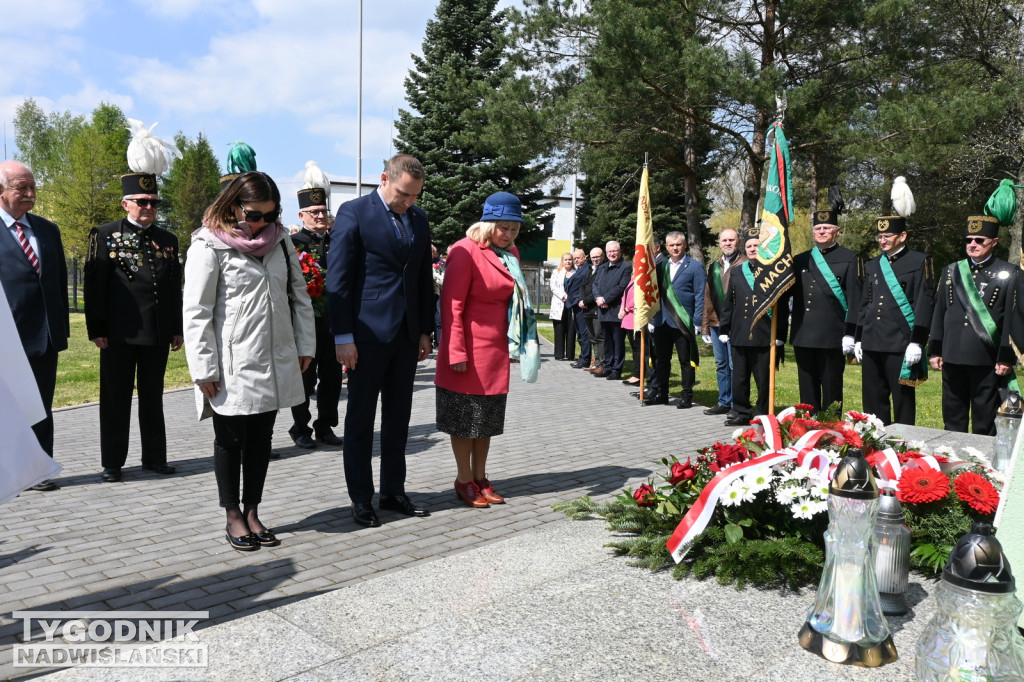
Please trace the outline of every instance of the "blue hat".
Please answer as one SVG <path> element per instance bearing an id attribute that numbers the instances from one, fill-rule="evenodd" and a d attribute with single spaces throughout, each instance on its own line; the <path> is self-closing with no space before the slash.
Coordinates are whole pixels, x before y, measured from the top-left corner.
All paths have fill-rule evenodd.
<path id="1" fill-rule="evenodd" d="M 483 212 L 480 222 L 495 222 L 500 221 L 523 222 L 521 202 L 515 195 L 507 192 L 498 192 L 489 196 L 485 201 Z"/>

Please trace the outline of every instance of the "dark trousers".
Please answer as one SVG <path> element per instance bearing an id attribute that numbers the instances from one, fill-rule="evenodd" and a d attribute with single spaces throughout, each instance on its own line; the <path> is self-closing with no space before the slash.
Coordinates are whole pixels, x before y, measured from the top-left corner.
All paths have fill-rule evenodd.
<path id="1" fill-rule="evenodd" d="M 381 402 L 380 457 L 380 494 L 390 496 L 404 494 L 406 472 L 405 451 L 407 441 L 418 352 L 417 342 L 404 335 L 404 323 L 398 337 L 387 343 L 357 343 L 358 355 L 357 368 L 349 369 L 348 402 L 345 423 L 343 452 L 345 476 L 350 498 L 353 503 L 370 503 L 374 492 L 371 462 L 374 426 L 378 397 Z"/>
<path id="2" fill-rule="evenodd" d="M 656 326 L 654 332 L 654 340 L 656 349 L 656 376 L 657 386 L 667 393 L 670 379 L 673 356 L 672 351 L 674 346 L 677 353 L 681 367 L 682 400 L 692 400 L 695 377 L 695 371 L 690 362 L 690 353 L 689 340 L 682 331 L 667 324 Z"/>
<path id="3" fill-rule="evenodd" d="M 294 423 L 288 432 L 293 436 L 319 434 L 325 430 L 337 426 L 339 421 L 338 408 L 342 382 L 342 369 L 336 358 L 336 351 L 333 337 L 330 333 L 329 324 L 318 318 L 316 327 L 317 337 L 316 353 L 309 366 L 302 376 L 306 400 L 301 404 L 290 408 Z M 315 387 L 317 392 L 317 418 L 310 429 L 309 423 L 312 416 L 309 409 L 309 398 Z"/>
<path id="4" fill-rule="evenodd" d="M 826 409 L 837 401 L 842 407 L 843 397 L 843 375 L 846 364 L 842 349 L 827 349 L 800 347 L 795 347 L 794 352 L 797 365 L 800 401 L 813 406 L 815 411 Z"/>
<path id="5" fill-rule="evenodd" d="M 591 346 L 590 335 L 584 312 L 577 307 L 572 309 L 572 319 L 580 349 L 577 357 L 580 364 L 589 363 L 591 356 Z"/>
<path id="6" fill-rule="evenodd" d="M 45 419 L 31 426 L 42 449 L 52 458 L 53 454 L 54 430 L 52 412 L 52 404 L 55 390 L 58 359 L 58 352 L 50 345 L 43 355 L 28 358 L 46 414 Z"/>
<path id="7" fill-rule="evenodd" d="M 604 340 L 604 366 L 607 370 L 612 371 L 621 372 L 624 363 L 625 349 L 625 338 L 624 331 L 621 326 L 621 321 L 617 320 L 613 322 L 601 322 Z"/>
<path id="8" fill-rule="evenodd" d="M 247 506 L 257 506 L 261 501 L 269 463 L 272 433 L 277 414 L 277 410 L 268 412 L 249 415 L 222 415 L 214 413 L 212 417 L 215 436 L 214 447 L 214 467 L 218 489 L 220 507 L 234 507 L 241 503 Z M 239 497 L 240 478 L 242 486 L 242 493 Z"/>
<path id="9" fill-rule="evenodd" d="M 552 319 L 554 330 L 554 359 L 561 360 L 566 358 L 573 359 L 573 354 L 575 350 L 575 327 L 572 321 L 572 312 L 566 308 L 563 313 L 560 319 Z"/>
<path id="10" fill-rule="evenodd" d="M 973 422 L 973 433 L 981 435 L 996 435 L 996 430 L 994 420 L 1000 404 L 999 388 L 1004 379 L 996 375 L 992 365 L 984 366 L 963 365 L 944 362 L 942 366 L 942 409 L 945 431 L 967 432 L 969 415 Z"/>
<path id="11" fill-rule="evenodd" d="M 734 413 L 743 418 L 766 414 L 768 410 L 770 346 L 738 346 L 731 344 L 732 348 L 733 366 L 732 378 L 733 384 L 732 396 Z M 756 406 L 756 412 L 752 412 L 752 406 L 750 396 L 750 380 L 752 374 L 758 395 Z"/>
<path id="12" fill-rule="evenodd" d="M 99 407 L 101 458 L 103 468 L 123 468 L 128 457 L 130 423 L 133 388 L 138 390 L 138 414 L 142 463 L 149 466 L 163 465 L 167 463 L 165 422 L 163 408 L 164 379 L 169 350 L 169 344 L 151 345 L 140 345 L 112 342 L 106 349 L 100 349 L 100 403 Z"/>
<path id="13" fill-rule="evenodd" d="M 585 313 L 584 317 L 588 328 L 592 354 L 595 366 L 604 366 L 605 358 L 604 334 L 601 322 L 598 320 L 596 310 L 592 316 Z"/>
<path id="14" fill-rule="evenodd" d="M 893 422 L 914 425 L 916 418 L 916 392 L 914 387 L 899 384 L 899 378 L 905 353 L 893 353 L 865 350 L 863 354 L 862 367 L 862 405 L 865 412 L 876 415 L 886 426 Z M 892 411 L 890 411 L 890 395 L 892 400 Z"/>
<path id="15" fill-rule="evenodd" d="M 644 352 L 647 369 L 645 373 L 645 386 L 653 391 L 657 390 L 658 383 L 655 376 L 653 347 L 651 338 L 646 329 L 642 330 L 640 334 L 636 334 L 634 330 L 624 329 L 625 336 L 629 343 L 632 355 L 632 365 L 631 372 L 633 377 L 639 378 L 640 374 L 641 346 L 641 339 L 643 339 Z"/>

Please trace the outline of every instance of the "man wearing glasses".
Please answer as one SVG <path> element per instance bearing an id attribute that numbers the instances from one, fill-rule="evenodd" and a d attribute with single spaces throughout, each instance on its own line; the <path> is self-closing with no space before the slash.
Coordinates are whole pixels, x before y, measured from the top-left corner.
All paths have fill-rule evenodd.
<path id="1" fill-rule="evenodd" d="M 100 426 L 102 481 L 120 482 L 121 470 L 127 461 L 133 388 L 137 386 L 142 468 L 163 475 L 174 474 L 175 468 L 167 464 L 166 439 L 162 399 L 168 350 L 178 351 L 183 344 L 181 274 L 177 239 L 172 233 L 155 225 L 159 200 L 156 174 L 136 172 L 122 176 L 124 218 L 92 229 L 84 269 L 84 297 L 88 337 L 100 350 Z"/>
<path id="2" fill-rule="evenodd" d="M 969 216 L 966 229 L 966 259 L 948 265 L 941 275 L 931 327 L 929 361 L 932 369 L 942 372 L 943 395 L 942 400 L 944 427 L 947 431 L 967 432 L 969 415 L 973 415 L 973 434 L 996 435 L 994 420 L 1000 403 L 999 389 L 1014 379 L 1011 368 L 1016 359 L 1006 331 L 1012 312 L 1017 268 L 993 255 L 998 242 L 999 221 L 992 216 Z"/>
<path id="3" fill-rule="evenodd" d="M 916 418 L 916 385 L 927 379 L 926 367 L 922 357 L 922 346 L 927 341 L 934 305 L 935 285 L 934 268 L 931 256 L 907 248 L 906 219 L 899 216 L 884 216 L 876 220 L 876 235 L 882 254 L 867 263 L 856 332 L 855 355 L 862 364 L 863 411 L 876 415 L 886 425 L 894 422 L 913 425 Z"/>
<path id="4" fill-rule="evenodd" d="M 334 339 L 330 331 L 330 318 L 327 305 L 315 305 L 316 353 L 312 362 L 303 374 L 303 379 L 306 401 L 292 408 L 293 424 L 288 433 L 299 448 L 311 449 L 315 447 L 313 436 L 324 445 L 340 446 L 344 441 L 332 431 L 339 423 L 338 405 L 341 391 L 342 369 L 336 358 Z M 299 214 L 303 227 L 290 237 L 297 251 L 308 252 L 319 264 L 326 271 L 328 254 L 330 247 L 330 222 L 327 191 L 322 186 L 298 190 Z M 309 398 L 315 387 L 318 416 L 310 429 L 309 423 L 312 416 L 309 409 Z"/>

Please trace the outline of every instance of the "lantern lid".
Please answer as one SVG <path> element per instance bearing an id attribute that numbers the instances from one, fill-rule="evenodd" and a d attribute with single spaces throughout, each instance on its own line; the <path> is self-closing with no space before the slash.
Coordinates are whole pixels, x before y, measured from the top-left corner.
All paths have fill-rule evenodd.
<path id="1" fill-rule="evenodd" d="M 1024 404 L 1019 394 L 1015 391 L 1009 391 L 1005 399 L 998 409 L 998 416 L 1019 418 L 1024 416 Z"/>
<path id="2" fill-rule="evenodd" d="M 861 449 L 851 449 L 838 465 L 830 483 L 829 494 L 854 499 L 877 499 L 879 495 L 879 490 L 873 474 L 871 466 L 864 457 Z"/>
<path id="3" fill-rule="evenodd" d="M 897 498 L 894 490 L 888 489 L 881 489 L 879 492 L 880 500 L 878 521 L 883 522 L 899 524 L 903 524 L 905 519 L 901 503 Z"/>
<path id="4" fill-rule="evenodd" d="M 1011 593 L 1015 591 L 1015 581 L 1008 561 L 1002 549 L 1001 544 L 994 536 L 995 530 L 989 523 L 974 522 L 971 531 L 962 536 L 953 549 L 943 572 L 943 581 L 957 586 L 976 591 L 997 594 Z"/>

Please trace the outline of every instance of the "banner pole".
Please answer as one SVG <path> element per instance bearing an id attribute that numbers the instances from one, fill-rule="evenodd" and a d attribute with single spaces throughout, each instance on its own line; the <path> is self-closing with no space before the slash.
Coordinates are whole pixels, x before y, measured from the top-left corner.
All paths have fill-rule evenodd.
<path id="1" fill-rule="evenodd" d="M 645 343 L 646 335 L 641 329 L 640 350 L 640 373 L 639 394 L 639 398 L 641 406 L 645 405 L 644 399 L 645 389 L 645 370 L 646 366 L 645 349 Z M 634 335 L 637 334 L 635 328 L 633 331 Z"/>
<path id="2" fill-rule="evenodd" d="M 779 307 L 777 303 L 772 307 L 771 324 L 770 347 L 770 364 L 769 387 L 768 410 L 769 414 L 775 414 L 775 405 L 776 351 L 776 343 L 778 311 Z"/>

